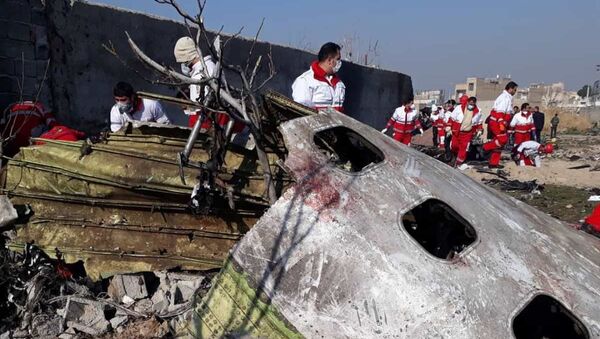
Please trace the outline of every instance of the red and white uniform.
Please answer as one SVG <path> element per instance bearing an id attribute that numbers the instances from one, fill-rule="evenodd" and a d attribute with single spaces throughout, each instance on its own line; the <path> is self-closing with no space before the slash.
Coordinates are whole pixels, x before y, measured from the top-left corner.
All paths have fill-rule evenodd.
<path id="1" fill-rule="evenodd" d="M 515 139 L 514 144 L 517 145 L 521 144 L 523 142 L 531 140 L 531 133 L 535 131 L 535 127 L 533 119 L 531 112 L 525 112 L 521 111 L 513 116 L 510 122 L 510 130 L 515 133 Z"/>
<path id="2" fill-rule="evenodd" d="M 507 128 L 507 124 L 513 114 L 512 95 L 505 90 L 504 90 L 496 100 L 490 114 L 489 127 L 493 135 L 493 139 L 482 146 L 485 151 L 491 151 L 492 153 L 489 160 L 489 165 L 496 166 L 499 164 L 501 156 L 501 151 L 503 147 L 508 141 Z"/>
<path id="3" fill-rule="evenodd" d="M 598 204 L 594 209 L 592 213 L 585 219 L 584 223 L 588 226 L 583 229 L 587 231 L 586 232 L 590 233 L 596 236 L 596 237 L 600 237 L 600 204 Z"/>
<path id="4" fill-rule="evenodd" d="M 386 130 L 393 126 L 393 138 L 398 141 L 402 142 L 403 144 L 410 145 L 412 138 L 412 133 L 415 128 L 421 128 L 421 124 L 419 118 L 419 112 L 409 107 L 401 106 L 396 109 L 386 125 Z"/>
<path id="5" fill-rule="evenodd" d="M 432 113 L 430 118 L 431 118 L 433 126 L 437 130 L 438 144 L 440 148 L 444 148 L 445 136 L 444 131 L 447 120 L 445 116 L 445 114 L 443 110 L 439 111 L 437 111 L 438 113 L 436 114 Z"/>
<path id="6" fill-rule="evenodd" d="M 296 78 L 292 86 L 292 96 L 294 101 L 309 107 L 319 109 L 324 109 L 328 107 L 332 107 L 338 111 L 343 112 L 343 105 L 345 97 L 345 85 L 336 74 L 332 75 L 327 75 L 325 71 L 319 66 L 317 60 L 311 64 L 310 69 Z"/>
<path id="7" fill-rule="evenodd" d="M 204 86 L 204 92 L 201 93 L 203 86 L 193 84 L 189 86 L 190 96 L 190 100 L 202 103 L 202 98 L 210 92 L 208 85 Z M 218 77 L 218 69 L 211 55 L 209 55 L 204 57 L 204 64 L 206 65 L 207 73 L 212 77 Z M 205 77 L 204 66 L 202 62 L 196 62 L 192 67 L 191 79 L 204 79 Z M 200 116 L 201 110 L 185 110 L 184 113 L 189 116 L 188 125 L 192 129 Z M 217 120 L 217 124 L 224 128 L 230 119 L 226 114 L 220 113 L 214 113 L 213 117 Z M 210 129 L 212 125 L 212 119 L 206 116 L 206 119 L 202 122 L 201 129 L 206 130 Z M 239 133 L 246 126 L 242 123 L 236 123 L 236 127 L 234 128 L 234 132 Z"/>
<path id="8" fill-rule="evenodd" d="M 75 141 L 80 140 L 85 138 L 85 133 L 62 125 L 56 125 L 51 129 L 47 132 L 43 133 L 40 137 L 41 139 L 45 139 L 67 141 Z M 42 145 L 46 143 L 42 141 L 36 141 L 35 145 Z"/>
<path id="9" fill-rule="evenodd" d="M 517 147 L 516 151 L 519 157 L 519 166 L 530 166 L 541 167 L 541 158 L 539 154 L 539 150 L 541 146 L 541 144 L 535 141 L 530 140 L 523 142 Z"/>
<path id="10" fill-rule="evenodd" d="M 494 103 L 492 110 L 492 112 L 502 113 L 504 115 L 503 120 L 507 122 L 509 121 L 514 113 L 513 108 L 513 96 L 505 90 L 497 97 Z"/>
<path id="11" fill-rule="evenodd" d="M 459 165 L 465 161 L 470 143 L 476 132 L 482 130 L 483 117 L 476 105 L 472 111 L 467 111 L 467 104 L 463 104 L 456 107 L 449 116 L 447 126 L 452 132 L 451 151 L 456 154 L 456 164 Z M 471 120 L 465 119 L 465 115 L 470 115 Z"/>
<path id="12" fill-rule="evenodd" d="M 32 137 L 38 137 L 47 130 L 55 126 L 57 122 L 51 112 L 47 110 L 40 102 L 36 103 L 29 101 L 17 103 L 10 106 L 7 115 L 2 117 L 0 124 L 3 139 L 13 136 L 7 143 L 5 147 L 5 154 L 9 156 L 16 154 L 21 147 L 29 145 L 29 139 Z"/>

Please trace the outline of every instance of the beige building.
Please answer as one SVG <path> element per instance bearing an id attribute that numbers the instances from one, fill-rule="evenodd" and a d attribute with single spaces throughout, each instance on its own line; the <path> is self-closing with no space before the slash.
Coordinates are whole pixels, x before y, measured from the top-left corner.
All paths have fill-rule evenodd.
<path id="1" fill-rule="evenodd" d="M 414 102 L 415 106 L 419 109 L 429 106 L 436 105 L 442 105 L 444 102 L 445 93 L 444 90 L 426 90 L 422 91 L 418 91 L 415 93 Z"/>
<path id="2" fill-rule="evenodd" d="M 544 108 L 554 106 L 561 106 L 569 104 L 572 100 L 571 92 L 566 91 L 564 83 L 559 82 L 551 84 L 535 83 L 531 84 L 527 87 L 520 86 L 513 99 L 513 104 L 520 107 L 523 103 L 527 102 L 532 106 L 538 106 Z M 465 83 L 456 84 L 453 96 L 456 101 L 464 94 L 477 97 L 479 108 L 487 115 L 491 109 L 495 100 L 504 89 L 507 83 L 511 81 L 510 75 L 506 77 L 484 78 L 471 77 L 467 78 Z"/>
<path id="3" fill-rule="evenodd" d="M 497 97 L 504 89 L 507 83 L 511 81 L 511 77 L 484 78 L 468 77 L 465 83 L 456 84 L 453 97 L 456 101 L 464 94 L 477 97 L 479 101 L 494 101 Z"/>
<path id="4" fill-rule="evenodd" d="M 464 94 L 471 96 L 475 96 L 477 99 L 477 104 L 479 108 L 483 113 L 486 118 L 492 108 L 494 101 L 504 89 L 507 83 L 511 81 L 511 77 L 501 77 L 499 76 L 495 78 L 488 78 L 468 77 L 465 83 L 460 83 L 455 85 L 455 90 L 452 96 L 453 99 L 457 100 Z"/>

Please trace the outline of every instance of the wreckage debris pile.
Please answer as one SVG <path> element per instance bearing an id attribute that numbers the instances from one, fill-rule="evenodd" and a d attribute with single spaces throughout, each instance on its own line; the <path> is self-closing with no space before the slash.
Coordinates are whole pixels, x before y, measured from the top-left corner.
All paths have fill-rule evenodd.
<path id="1" fill-rule="evenodd" d="M 57 252 L 57 259 L 52 259 L 34 245 L 28 244 L 22 253 L 12 252 L 3 246 L 0 258 L 0 312 L 3 316 L 0 320 L 0 338 L 43 337 L 74 338 L 79 335 L 88 336 L 108 336 L 123 337 L 130 333 L 136 337 L 166 337 L 173 334 L 190 314 L 195 296 L 201 297 L 209 290 L 213 272 L 199 274 L 184 272 L 149 272 L 134 274 L 116 275 L 111 278 L 94 282 L 87 277 L 81 264 L 65 264 L 60 258 L 60 252 Z"/>
<path id="2" fill-rule="evenodd" d="M 544 189 L 544 185 L 538 184 L 536 180 L 526 181 L 513 180 L 503 179 L 494 179 L 482 179 L 482 182 L 487 185 L 501 190 L 509 192 L 522 191 L 526 192 L 539 194 Z"/>

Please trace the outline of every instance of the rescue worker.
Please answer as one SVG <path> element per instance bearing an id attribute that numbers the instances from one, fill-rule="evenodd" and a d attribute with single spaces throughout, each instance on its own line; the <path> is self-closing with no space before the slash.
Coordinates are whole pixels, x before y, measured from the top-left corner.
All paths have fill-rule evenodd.
<path id="1" fill-rule="evenodd" d="M 512 113 L 509 116 L 505 117 L 505 122 L 507 126 L 508 141 L 506 145 L 505 144 L 505 149 L 510 150 L 516 145 L 514 131 L 510 128 L 510 124 L 512 120 L 513 117 L 520 112 L 519 106 L 514 105 Z"/>
<path id="2" fill-rule="evenodd" d="M 328 42 L 321 47 L 318 54 L 318 59 L 311 64 L 310 69 L 296 78 L 292 86 L 292 94 L 293 100 L 306 106 L 318 109 L 323 109 L 331 107 L 342 113 L 345 94 L 345 86 L 336 73 L 339 71 L 342 65 L 341 56 L 341 47 L 333 42 Z"/>
<path id="3" fill-rule="evenodd" d="M 456 101 L 452 99 L 449 99 L 445 104 L 445 108 L 444 106 L 445 111 L 445 115 L 446 121 L 447 122 L 449 116 L 453 111 L 456 105 Z"/>
<path id="4" fill-rule="evenodd" d="M 115 103 L 111 109 L 110 114 L 110 128 L 112 132 L 119 130 L 126 122 L 131 121 L 156 122 L 156 123 L 169 124 L 171 123 L 164 111 L 161 104 L 155 100 L 137 97 L 131 84 L 124 82 L 118 82 L 114 87 L 113 92 Z"/>
<path id="5" fill-rule="evenodd" d="M 582 230 L 595 236 L 600 238 L 600 204 L 594 208 L 594 209 L 592 213 L 585 219 L 583 224 L 582 226 Z"/>
<path id="6" fill-rule="evenodd" d="M 181 72 L 185 75 L 197 80 L 205 79 L 204 65 L 209 75 L 213 77 L 217 77 L 217 67 L 211 55 L 206 55 L 202 61 L 197 49 L 196 44 L 192 38 L 186 36 L 180 38 L 176 43 L 173 51 L 176 61 L 181 64 Z M 202 103 L 205 97 L 210 91 L 209 87 L 205 85 L 193 84 L 189 86 L 189 100 Z M 192 109 L 188 109 L 183 112 L 189 116 L 188 123 L 188 127 L 193 127 L 200 116 L 202 110 Z M 211 119 L 206 119 L 203 123 L 203 128 L 208 129 L 212 123 Z"/>
<path id="7" fill-rule="evenodd" d="M 550 143 L 543 145 L 533 140 L 529 140 L 524 142 L 517 146 L 515 148 L 513 152 L 513 160 L 520 166 L 530 166 L 541 167 L 541 159 L 540 154 L 551 154 L 553 151 L 553 145 Z"/>
<path id="8" fill-rule="evenodd" d="M 432 106 L 431 120 L 432 122 L 433 142 L 434 146 L 442 148 L 444 147 L 445 133 L 444 135 L 445 119 L 444 114 L 441 106 L 433 105 Z"/>
<path id="9" fill-rule="evenodd" d="M 531 108 L 528 103 L 524 103 L 521 105 L 521 109 L 518 113 L 514 114 L 510 122 L 510 129 L 514 134 L 514 145 L 517 146 L 523 142 L 531 140 L 532 133 L 535 133 L 535 128 Z"/>
<path id="10" fill-rule="evenodd" d="M 508 141 L 507 130 L 507 120 L 510 119 L 513 110 L 512 103 L 513 97 L 517 90 L 518 85 L 514 82 L 510 81 L 505 87 L 505 90 L 501 93 L 495 101 L 490 114 L 489 126 L 494 138 L 483 145 L 483 151 L 492 153 L 489 158 L 489 168 L 500 168 L 499 164 L 501 156 L 502 149 Z"/>
<path id="11" fill-rule="evenodd" d="M 452 133 L 451 145 L 451 149 L 456 158 L 455 166 L 462 170 L 469 168 L 465 163 L 470 144 L 473 139 L 481 137 L 482 131 L 482 126 L 483 118 L 476 104 L 477 100 L 475 97 L 468 98 L 464 95 L 461 99 L 461 105 L 457 106 L 449 116 L 448 123 L 446 127 L 446 133 Z"/>
<path id="12" fill-rule="evenodd" d="M 403 105 L 395 109 L 385 128 L 381 132 L 385 134 L 391 126 L 393 129 L 393 138 L 398 141 L 406 145 L 410 145 L 413 135 L 422 134 L 423 132 L 419 118 L 419 113 L 416 109 L 412 99 L 410 99 L 405 101 Z"/>
<path id="13" fill-rule="evenodd" d="M 560 123 L 560 118 L 559 120 L 558 114 L 554 114 L 556 115 L 551 119 L 550 124 L 551 122 L 551 139 L 557 138 L 556 137 L 558 124 Z"/>
<path id="14" fill-rule="evenodd" d="M 52 113 L 44 107 L 43 103 L 28 101 L 14 103 L 8 107 L 6 115 L 1 117 L 0 126 L 2 133 L 2 138 L 6 143 L 3 150 L 4 155 L 11 157 L 18 153 L 20 148 L 29 145 L 30 137 L 38 137 L 56 125 L 56 121 Z"/>
<path id="15" fill-rule="evenodd" d="M 55 125 L 54 127 L 40 136 L 40 139 L 58 140 L 65 141 L 75 141 L 85 139 L 86 135 L 85 133 L 68 127 L 63 125 Z M 42 145 L 46 142 L 39 140 L 34 143 L 37 145 Z M 90 139 L 94 139 L 93 135 Z"/>
<path id="16" fill-rule="evenodd" d="M 440 149 L 445 147 L 445 126 L 448 120 L 448 116 L 442 106 L 438 106 L 439 115 L 440 117 L 436 126 L 438 130 L 439 140 L 440 141 L 439 145 Z"/>

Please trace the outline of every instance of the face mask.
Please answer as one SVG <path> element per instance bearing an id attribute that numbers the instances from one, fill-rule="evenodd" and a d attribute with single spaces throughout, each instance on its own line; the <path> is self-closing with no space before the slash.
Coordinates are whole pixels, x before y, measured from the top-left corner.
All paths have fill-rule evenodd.
<path id="1" fill-rule="evenodd" d="M 340 71 L 342 65 L 342 61 L 341 60 L 337 60 L 336 64 L 333 68 L 333 72 L 335 73 L 339 72 L 339 69 Z"/>
<path id="2" fill-rule="evenodd" d="M 118 102 L 117 105 L 120 113 L 122 114 L 129 113 L 132 111 L 133 107 L 132 103 L 130 102 Z"/>
<path id="3" fill-rule="evenodd" d="M 411 110 L 415 110 L 416 106 L 413 104 L 411 104 L 410 108 Z"/>
<path id="4" fill-rule="evenodd" d="M 474 109 L 474 105 L 469 104 L 467 107 L 468 110 L 472 111 Z"/>
<path id="5" fill-rule="evenodd" d="M 192 68 L 187 65 L 186 63 L 182 63 L 181 66 L 181 70 L 182 74 L 187 75 L 185 76 L 190 76 L 192 72 Z"/>

